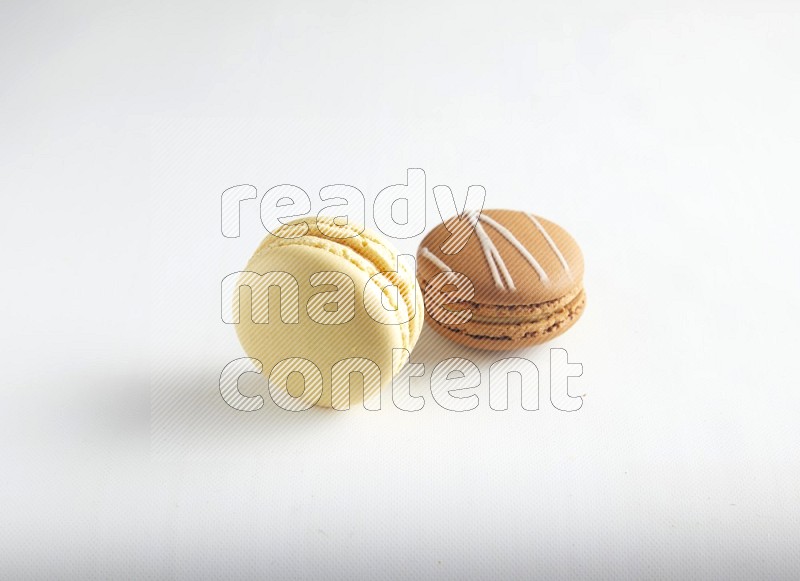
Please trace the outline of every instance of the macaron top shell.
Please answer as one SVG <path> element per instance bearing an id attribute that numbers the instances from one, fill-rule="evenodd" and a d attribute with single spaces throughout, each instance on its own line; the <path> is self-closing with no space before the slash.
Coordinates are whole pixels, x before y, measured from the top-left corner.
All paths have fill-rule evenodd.
<path id="1" fill-rule="evenodd" d="M 452 237 L 451 230 L 457 231 L 457 217 L 437 226 L 425 237 L 420 246 L 418 272 L 420 280 L 427 281 L 440 272 L 448 269 L 465 274 L 473 284 L 475 292 L 472 302 L 500 306 L 533 305 L 561 299 L 576 292 L 582 285 L 584 266 L 581 250 L 571 235 L 558 225 L 533 214 L 511 210 L 483 210 L 477 217 L 475 228 L 463 248 L 452 254 L 447 254 L 442 249 Z"/>

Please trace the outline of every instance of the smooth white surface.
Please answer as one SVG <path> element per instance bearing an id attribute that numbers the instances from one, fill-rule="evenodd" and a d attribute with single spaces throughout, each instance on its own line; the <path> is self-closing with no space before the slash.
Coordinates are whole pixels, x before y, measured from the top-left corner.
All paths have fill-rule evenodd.
<path id="1" fill-rule="evenodd" d="M 582 2 L 401 4 L 300 2 L 103 4 L 5 3 L 0 21 L 0 177 L 3 187 L 3 354 L 5 378 L 0 389 L 0 576 L 8 578 L 486 578 L 798 578 L 800 532 L 800 398 L 793 366 L 798 345 L 798 136 L 800 132 L 800 9 L 795 1 L 703 2 Z M 524 208 L 563 224 L 585 248 L 588 307 L 583 320 L 563 338 L 527 353 L 543 373 L 540 410 L 491 411 L 484 382 L 479 409 L 459 414 L 439 409 L 425 380 L 413 389 L 427 400 L 420 413 L 398 412 L 386 393 L 379 413 L 356 409 L 341 414 L 233 413 L 220 399 L 216 384 L 223 364 L 241 355 L 233 330 L 219 320 L 219 282 L 243 266 L 263 233 L 255 204 L 243 214 L 241 239 L 220 236 L 219 195 L 229 186 L 295 184 L 315 196 L 324 184 L 356 185 L 370 200 L 386 185 L 402 182 L 410 166 L 426 170 L 429 228 L 437 218 L 430 188 L 447 183 L 461 201 L 471 183 L 487 188 L 487 206 Z M 569 388 L 585 398 L 579 412 L 561 413 L 547 399 L 548 347 L 564 347 L 585 371 Z M 469 355 L 483 370 L 500 357 L 452 349 L 428 331 L 412 358 L 426 363 L 426 379 L 439 358 Z M 398 245 L 413 253 L 419 238 Z"/>

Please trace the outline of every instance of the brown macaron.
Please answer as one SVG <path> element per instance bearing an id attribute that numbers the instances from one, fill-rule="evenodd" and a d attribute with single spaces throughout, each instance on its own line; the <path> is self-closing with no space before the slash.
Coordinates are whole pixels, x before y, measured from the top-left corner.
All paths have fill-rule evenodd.
<path id="1" fill-rule="evenodd" d="M 511 350 L 548 341 L 569 329 L 582 314 L 586 301 L 583 286 L 583 256 L 575 240 L 559 225 L 529 213 L 510 210 L 484 210 L 452 218 L 434 228 L 423 240 L 417 253 L 417 271 L 428 315 L 426 322 L 442 335 L 467 346 L 489 350 Z"/>

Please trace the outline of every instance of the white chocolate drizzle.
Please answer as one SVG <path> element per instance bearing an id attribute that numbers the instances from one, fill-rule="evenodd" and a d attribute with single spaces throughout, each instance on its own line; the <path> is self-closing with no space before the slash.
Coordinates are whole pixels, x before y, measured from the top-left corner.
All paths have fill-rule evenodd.
<path id="1" fill-rule="evenodd" d="M 543 283 L 547 283 L 549 280 L 547 275 L 538 262 L 510 231 L 490 217 L 481 214 L 479 219 L 495 229 L 499 233 L 519 252 L 534 269 Z"/>
<path id="2" fill-rule="evenodd" d="M 453 270 L 445 263 L 430 251 L 427 247 L 423 247 L 420 252 L 421 256 L 427 259 L 441 270 L 446 272 L 451 271 Z"/>
<path id="3" fill-rule="evenodd" d="M 484 221 L 481 215 L 476 225 L 475 231 L 487 262 L 489 266 L 495 285 L 498 289 L 505 290 L 512 292 L 516 290 L 513 280 L 498 250 L 483 228 L 481 221 Z"/>
<path id="4" fill-rule="evenodd" d="M 516 288 L 510 273 L 496 246 L 486 232 L 482 224 L 485 224 L 496 231 L 519 252 L 536 272 L 541 282 L 545 284 L 549 284 L 549 277 L 536 259 L 524 245 L 516 238 L 512 232 L 495 220 L 490 217 L 478 212 L 470 213 L 477 216 L 474 222 L 476 235 L 489 268 L 496 287 L 507 292 L 515 292 Z M 571 277 L 569 266 L 563 255 L 551 237 L 532 213 L 525 213 L 545 239 L 567 273 Z M 420 252 L 421 256 L 425 258 L 444 272 L 453 271 L 448 265 L 430 251 L 427 247 L 423 247 Z"/>
<path id="5" fill-rule="evenodd" d="M 539 222 L 534 215 L 530 213 L 526 213 L 526 215 L 534 224 L 538 230 L 543 236 L 559 260 L 567 274 L 571 277 L 571 274 L 569 266 L 565 258 L 553 240 L 542 225 Z"/>

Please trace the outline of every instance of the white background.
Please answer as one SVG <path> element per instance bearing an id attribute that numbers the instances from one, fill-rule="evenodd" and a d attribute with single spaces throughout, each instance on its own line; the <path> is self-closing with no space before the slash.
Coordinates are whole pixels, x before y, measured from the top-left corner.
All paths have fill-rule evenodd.
<path id="1" fill-rule="evenodd" d="M 0 577 L 9 578 L 511 578 L 797 578 L 800 574 L 800 395 L 794 370 L 798 345 L 798 157 L 800 153 L 800 7 L 795 1 L 571 2 L 526 3 L 210 2 L 112 4 L 4 2 L 0 18 L 0 181 L 2 185 L 2 356 L 5 375 L 0 392 Z M 525 353 L 542 371 L 541 410 L 492 412 L 483 381 L 478 409 L 457 415 L 434 403 L 427 379 L 413 385 L 427 403 L 418 414 L 396 410 L 386 392 L 380 412 L 278 414 L 271 405 L 249 415 L 227 409 L 217 390 L 223 364 L 242 355 L 232 328 L 219 319 L 219 283 L 225 274 L 241 269 L 263 233 L 255 201 L 243 207 L 241 239 L 224 239 L 219 232 L 219 195 L 231 185 L 297 184 L 315 198 L 321 186 L 346 182 L 370 198 L 387 185 L 403 182 L 409 166 L 427 171 L 429 228 L 437 218 L 429 189 L 447 183 L 460 201 L 471 183 L 487 187 L 487 206 L 527 209 L 565 225 L 585 249 L 588 310 L 564 337 Z M 547 375 L 549 346 L 564 347 L 585 372 L 569 388 L 584 399 L 579 412 L 562 413 L 549 404 Z M 452 347 L 427 330 L 412 357 L 430 369 L 441 358 L 466 355 L 485 368 L 498 357 Z M 397 245 L 414 253 L 418 238 Z"/>

